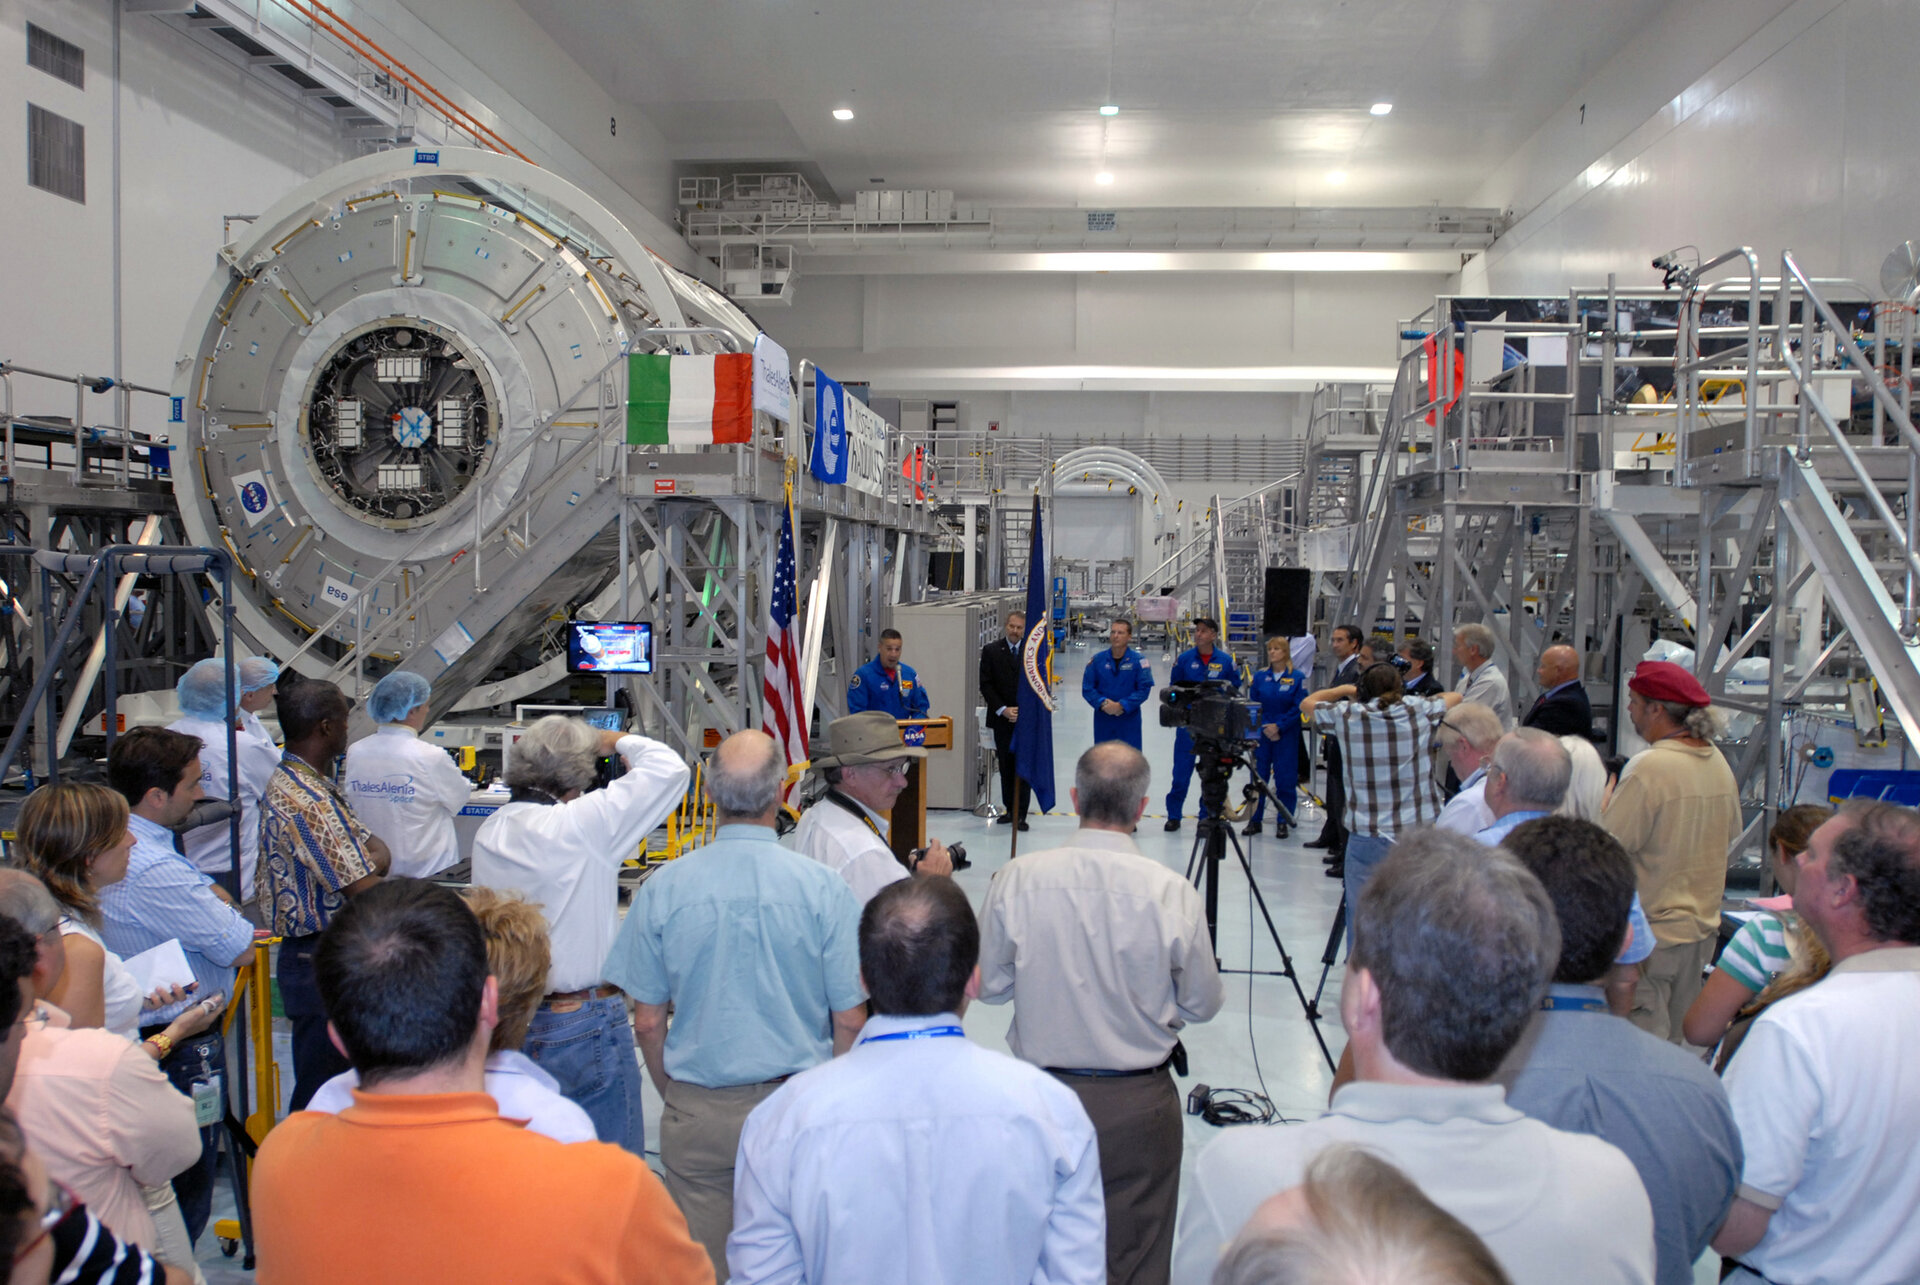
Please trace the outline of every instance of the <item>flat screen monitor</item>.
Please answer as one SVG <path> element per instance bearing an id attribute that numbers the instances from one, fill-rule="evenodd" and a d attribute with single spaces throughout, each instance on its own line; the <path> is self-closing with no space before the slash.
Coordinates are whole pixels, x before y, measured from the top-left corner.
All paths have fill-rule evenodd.
<path id="1" fill-rule="evenodd" d="M 582 719 L 590 726 L 600 730 L 613 731 L 625 731 L 624 714 L 618 709 L 586 709 L 581 712 Z"/>
<path id="2" fill-rule="evenodd" d="M 651 673 L 654 669 L 652 631 L 650 622 L 576 621 L 569 622 L 568 647 L 568 669 L 575 673 Z"/>

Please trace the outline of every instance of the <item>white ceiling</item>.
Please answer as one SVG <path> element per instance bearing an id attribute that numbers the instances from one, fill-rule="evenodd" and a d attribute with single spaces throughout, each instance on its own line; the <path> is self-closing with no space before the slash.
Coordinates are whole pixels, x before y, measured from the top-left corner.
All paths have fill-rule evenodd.
<path id="1" fill-rule="evenodd" d="M 609 93 L 648 116 L 679 160 L 809 162 L 846 198 L 863 186 L 951 188 L 959 199 L 1035 205 L 1396 205 L 1468 203 L 1483 180 L 1577 90 L 1665 0 L 650 0 L 617 4 L 584 0 L 520 0 Z M 1121 115 L 1103 120 L 1094 109 L 1105 100 L 1121 104 Z M 1369 117 L 1369 104 L 1393 101 L 1390 117 Z M 829 114 L 844 105 L 857 117 L 842 125 Z M 1116 176 L 1111 187 L 1092 182 L 1102 168 Z"/>

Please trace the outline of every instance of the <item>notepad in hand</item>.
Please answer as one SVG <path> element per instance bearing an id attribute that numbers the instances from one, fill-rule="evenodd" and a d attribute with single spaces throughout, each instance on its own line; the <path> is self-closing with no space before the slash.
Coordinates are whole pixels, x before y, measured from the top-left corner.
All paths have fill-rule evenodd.
<path id="1" fill-rule="evenodd" d="M 123 961 L 125 966 L 134 979 L 142 995 L 149 995 L 164 986 L 175 986 L 185 988 L 194 984 L 196 979 L 178 939 L 171 939 Z"/>

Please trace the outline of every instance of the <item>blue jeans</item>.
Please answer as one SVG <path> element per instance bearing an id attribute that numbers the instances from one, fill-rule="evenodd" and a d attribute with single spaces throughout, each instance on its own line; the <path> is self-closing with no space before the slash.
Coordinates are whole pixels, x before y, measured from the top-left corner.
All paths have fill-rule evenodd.
<path id="1" fill-rule="evenodd" d="M 197 1240 L 210 1218 L 214 1184 L 217 1172 L 217 1140 L 224 1122 L 201 1129 L 202 1150 L 199 1158 L 173 1178 L 172 1185 L 190 1239 Z M 203 1077 L 203 1065 L 222 1075 L 223 1086 L 227 1069 L 224 1039 L 216 1028 L 180 1042 L 160 1063 L 159 1068 L 176 1090 L 191 1098 L 195 1079 Z M 143 1037 L 158 1033 L 163 1027 L 142 1028 Z"/>
<path id="2" fill-rule="evenodd" d="M 577 1011 L 555 1012 L 543 1005 L 534 1016 L 522 1051 L 559 1083 L 562 1094 L 586 1111 L 601 1142 L 615 1143 L 642 1157 L 645 1149 L 641 1074 L 633 1030 L 621 996 L 587 999 Z"/>
<path id="3" fill-rule="evenodd" d="M 1263 733 L 1257 741 L 1255 751 L 1255 777 L 1269 784 L 1273 792 L 1290 815 L 1297 812 L 1298 757 L 1299 737 L 1284 729 L 1278 741 L 1268 740 Z M 1263 794 L 1256 798 L 1250 821 L 1260 822 L 1263 818 L 1266 799 Z M 1286 817 L 1276 817 L 1276 822 L 1287 822 Z"/>
<path id="4" fill-rule="evenodd" d="M 1358 901 L 1362 890 L 1374 871 L 1387 856 L 1394 842 L 1394 836 L 1352 833 L 1347 837 L 1344 871 L 1344 888 L 1348 911 L 1346 934 L 1346 945 L 1350 956 L 1353 940 L 1353 928 Z"/>

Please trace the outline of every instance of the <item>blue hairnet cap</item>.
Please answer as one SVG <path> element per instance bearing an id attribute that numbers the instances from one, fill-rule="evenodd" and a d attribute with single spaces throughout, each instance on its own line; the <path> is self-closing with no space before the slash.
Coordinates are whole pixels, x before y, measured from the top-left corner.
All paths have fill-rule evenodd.
<path id="1" fill-rule="evenodd" d="M 432 686 L 423 676 L 405 671 L 395 671 L 378 681 L 368 697 L 367 708 L 368 714 L 376 724 L 398 723 L 429 700 Z"/>
<path id="2" fill-rule="evenodd" d="M 226 661 L 220 658 L 208 658 L 195 663 L 182 675 L 176 686 L 176 693 L 181 710 L 188 716 L 206 721 L 218 722 L 227 718 L 230 709 L 226 692 Z M 236 695 L 244 690 L 236 663 Z"/>
<path id="3" fill-rule="evenodd" d="M 243 695 L 276 685 L 281 672 L 280 666 L 273 659 L 263 656 L 247 656 L 236 661 L 239 690 Z"/>

